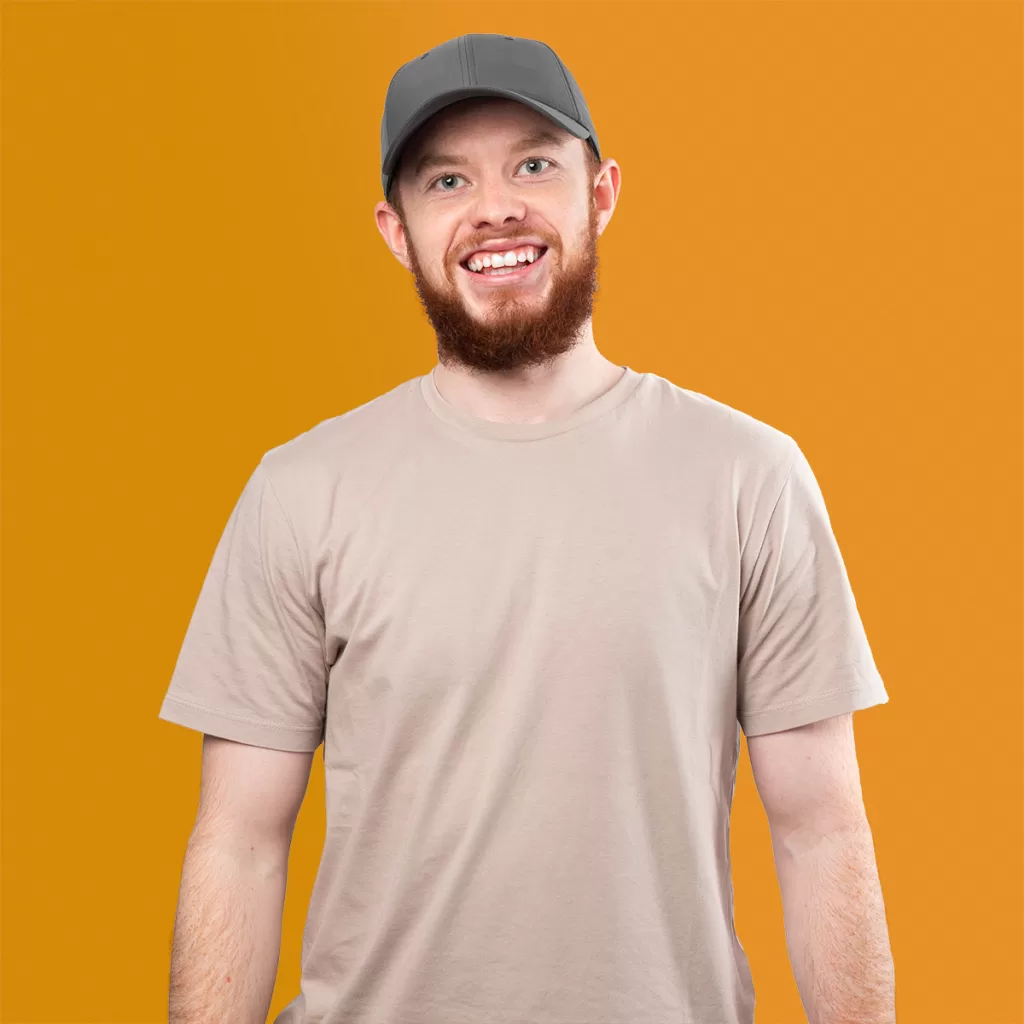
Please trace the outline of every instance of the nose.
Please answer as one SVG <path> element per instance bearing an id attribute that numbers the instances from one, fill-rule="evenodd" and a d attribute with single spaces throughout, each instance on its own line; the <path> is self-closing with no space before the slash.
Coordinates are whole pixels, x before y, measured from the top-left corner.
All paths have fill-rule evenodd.
<path id="1" fill-rule="evenodd" d="M 474 229 L 500 229 L 508 224 L 525 220 L 526 214 L 526 205 L 522 198 L 516 195 L 514 187 L 502 178 L 493 178 L 488 180 L 481 180 L 475 191 L 474 199 L 469 215 Z"/>

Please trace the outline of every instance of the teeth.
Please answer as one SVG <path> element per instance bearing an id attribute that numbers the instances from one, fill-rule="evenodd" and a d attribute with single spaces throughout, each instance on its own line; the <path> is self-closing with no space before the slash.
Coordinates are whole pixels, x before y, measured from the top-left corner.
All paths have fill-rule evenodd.
<path id="1" fill-rule="evenodd" d="M 470 270 L 479 272 L 486 268 L 493 268 L 514 267 L 521 263 L 532 263 L 538 258 L 539 252 L 532 246 L 528 246 L 520 250 L 510 250 L 504 253 L 488 253 L 469 260 L 467 264 Z"/>

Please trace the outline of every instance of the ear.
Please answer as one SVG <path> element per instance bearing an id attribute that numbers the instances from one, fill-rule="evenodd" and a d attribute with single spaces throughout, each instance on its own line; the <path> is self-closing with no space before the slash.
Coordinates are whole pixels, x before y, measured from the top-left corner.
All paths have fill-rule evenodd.
<path id="1" fill-rule="evenodd" d="M 618 163 L 613 159 L 609 158 L 602 161 L 595 175 L 593 185 L 594 200 L 597 208 L 597 230 L 598 236 L 602 233 L 610 220 L 616 205 L 621 186 L 621 173 Z"/>
<path id="2" fill-rule="evenodd" d="M 408 270 L 412 270 L 408 255 L 407 238 L 405 229 L 398 214 L 390 204 L 385 201 L 380 201 L 375 207 L 375 216 L 377 227 L 386 244 L 396 258 Z"/>

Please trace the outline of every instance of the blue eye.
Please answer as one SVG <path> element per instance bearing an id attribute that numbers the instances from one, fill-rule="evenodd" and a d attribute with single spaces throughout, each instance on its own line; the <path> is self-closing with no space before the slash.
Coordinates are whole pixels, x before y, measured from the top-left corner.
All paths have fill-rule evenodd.
<path id="1" fill-rule="evenodd" d="M 458 179 L 462 176 L 453 173 L 449 173 L 442 176 L 435 180 L 435 181 L 431 187 L 434 188 L 440 183 L 452 179 Z M 452 189 L 442 188 L 441 191 L 449 191 Z"/>
<path id="2" fill-rule="evenodd" d="M 549 164 L 552 162 L 546 158 L 528 158 L 520 167 L 524 166 L 527 164 L 532 164 L 545 163 Z M 533 176 L 532 174 L 527 176 Z"/>

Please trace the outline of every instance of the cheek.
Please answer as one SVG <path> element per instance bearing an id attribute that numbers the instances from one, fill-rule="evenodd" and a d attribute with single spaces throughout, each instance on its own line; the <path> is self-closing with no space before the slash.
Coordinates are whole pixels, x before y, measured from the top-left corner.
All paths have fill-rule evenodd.
<path id="1" fill-rule="evenodd" d="M 433 283 L 447 285 L 454 276 L 454 262 L 450 260 L 449 248 L 438 242 L 423 241 L 417 246 L 416 255 L 421 272 Z"/>
<path id="2" fill-rule="evenodd" d="M 576 252 L 585 241 L 588 229 L 586 214 L 574 200 L 567 198 L 564 206 L 556 207 L 546 211 L 534 221 L 542 237 L 547 236 L 554 241 L 557 251 L 558 261 L 564 262 L 565 258 Z"/>
<path id="3" fill-rule="evenodd" d="M 428 277 L 435 277 L 443 271 L 443 264 L 451 253 L 450 236 L 445 235 L 438 225 L 425 223 L 418 217 L 406 224 L 405 234 L 407 250 Z"/>

